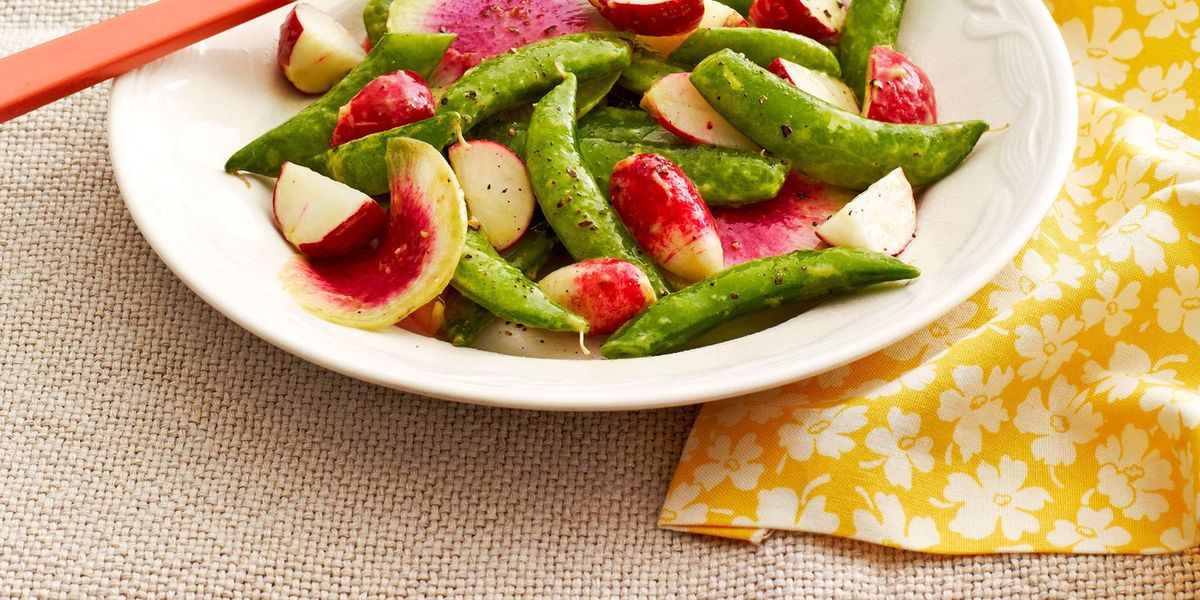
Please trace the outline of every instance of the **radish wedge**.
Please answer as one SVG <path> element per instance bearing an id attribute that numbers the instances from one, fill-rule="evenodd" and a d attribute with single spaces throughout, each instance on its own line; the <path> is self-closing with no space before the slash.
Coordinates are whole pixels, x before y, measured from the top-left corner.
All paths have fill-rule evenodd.
<path id="1" fill-rule="evenodd" d="M 480 222 L 492 246 L 498 250 L 503 250 L 514 244 L 527 230 L 535 213 L 536 201 L 524 163 L 511 149 L 497 142 L 481 140 L 456 144 L 448 150 L 449 160 L 463 190 L 470 215 Z"/>
<path id="2" fill-rule="evenodd" d="M 339 81 L 355 66 L 365 58 L 366 52 L 347 30 L 329 15 L 308 4 L 298 4 L 288 15 L 281 27 L 277 56 L 279 65 L 287 78 L 300 91 L 312 94 L 324 93 Z"/>
<path id="3" fill-rule="evenodd" d="M 467 222 L 465 200 L 452 170 L 438 150 L 429 144 L 408 138 L 397 138 L 389 141 L 386 154 L 391 192 L 389 224 L 377 245 L 362 253 L 336 261 L 308 261 L 297 258 L 285 268 L 282 277 L 285 287 L 305 310 L 334 323 L 366 329 L 379 329 L 393 325 L 438 296 L 449 283 L 464 251 Z"/>
<path id="4" fill-rule="evenodd" d="M 749 11 L 750 19 L 759 27 L 778 29 L 800 34 L 821 41 L 827 41 L 836 37 L 841 31 L 846 15 L 845 3 L 839 0 L 755 0 Z"/>
<path id="5" fill-rule="evenodd" d="M 784 254 L 797 250 L 817 249 L 827 246 L 816 234 L 817 228 L 849 202 L 854 196 L 854 192 L 824 184 L 806 177 L 796 172 L 791 172 L 776 198 L 740 207 L 718 208 L 712 211 L 723 247 L 725 266 L 730 267 L 751 260 Z"/>
<path id="6" fill-rule="evenodd" d="M 912 188 L 901 169 L 896 169 L 864 191 L 817 229 L 817 234 L 830 245 L 865 249 L 892 255 L 896 255 L 903 251 L 915 236 L 916 226 L 916 207 Z"/>
<path id="7" fill-rule="evenodd" d="M 700 23 L 705 11 L 703 0 L 591 0 L 592 3 L 606 19 L 619 29 L 649 36 L 667 36 L 681 34 L 694 30 Z"/>
<path id="8" fill-rule="evenodd" d="M 767 67 L 771 72 L 779 76 L 801 90 L 817 98 L 844 110 L 858 114 L 859 107 L 852 90 L 843 82 L 825 73 L 808 68 L 782 58 L 777 58 Z"/>
<path id="9" fill-rule="evenodd" d="M 370 196 L 300 165 L 284 163 L 274 189 L 272 206 L 274 219 L 283 236 L 308 257 L 330 257 L 348 254 L 364 247 L 383 230 L 387 221 L 387 214 Z"/>
<path id="10" fill-rule="evenodd" d="M 588 260 L 565 266 L 547 275 L 537 284 L 551 299 L 587 320 L 590 334 L 603 335 L 612 333 L 647 306 L 653 303 L 657 297 L 653 287 L 644 272 L 638 267 L 624 260 L 608 258 Z"/>
<path id="11" fill-rule="evenodd" d="M 660 78 L 642 97 L 641 105 L 654 120 L 672 133 L 689 142 L 753 151 L 760 151 L 759 147 L 736 129 L 709 104 L 690 82 L 688 73 L 675 73 Z"/>
<path id="12" fill-rule="evenodd" d="M 330 146 L 337 146 L 373 134 L 432 117 L 436 108 L 431 91 L 419 74 L 408 70 L 400 70 L 377 77 L 360 90 L 350 101 L 340 109 L 336 126 L 332 134 Z"/>
<path id="13" fill-rule="evenodd" d="M 887 46 L 876 46 L 870 51 L 868 63 L 868 76 L 862 114 L 868 118 L 880 121 L 902 124 L 931 124 L 937 122 L 937 111 L 934 87 L 925 72 L 908 57 Z"/>
<path id="14" fill-rule="evenodd" d="M 699 24 L 692 29 L 676 35 L 659 36 L 647 35 L 637 35 L 636 41 L 664 58 L 677 48 L 693 32 L 700 29 L 723 27 L 747 27 L 751 24 L 734 9 L 716 0 L 703 0 L 704 11 Z"/>

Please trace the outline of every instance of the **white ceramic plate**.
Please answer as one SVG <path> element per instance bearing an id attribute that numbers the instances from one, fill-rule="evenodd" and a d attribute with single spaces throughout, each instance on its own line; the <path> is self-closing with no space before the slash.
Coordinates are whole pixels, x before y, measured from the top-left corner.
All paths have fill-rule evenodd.
<path id="1" fill-rule="evenodd" d="M 454 346 L 403 331 L 365 332 L 326 323 L 299 310 L 280 285 L 276 275 L 293 253 L 270 223 L 268 185 L 258 180 L 250 185 L 221 171 L 225 159 L 236 149 L 302 108 L 306 100 L 293 93 L 278 72 L 273 59 L 281 10 L 120 78 L 114 86 L 110 114 L 110 137 L 114 167 L 131 215 L 163 261 L 203 299 L 245 328 L 280 347 L 324 367 L 374 383 L 443 398 L 503 406 L 567 410 L 634 409 L 693 403 L 753 392 L 821 373 L 883 348 L 935 320 L 983 286 L 1027 242 L 1059 191 L 1071 158 L 1076 132 L 1076 103 L 1071 65 L 1057 29 L 1040 0 L 909 0 L 900 47 L 925 67 L 938 89 L 941 120 L 980 118 L 1004 129 L 988 135 L 958 172 L 924 192 L 919 211 L 919 234 L 903 257 L 923 270 L 922 278 L 907 287 L 831 302 L 765 331 L 713 346 L 660 357 L 615 361 L 586 361 L 519 357 Z M 360 1 L 316 3 L 334 12 L 357 33 Z"/>

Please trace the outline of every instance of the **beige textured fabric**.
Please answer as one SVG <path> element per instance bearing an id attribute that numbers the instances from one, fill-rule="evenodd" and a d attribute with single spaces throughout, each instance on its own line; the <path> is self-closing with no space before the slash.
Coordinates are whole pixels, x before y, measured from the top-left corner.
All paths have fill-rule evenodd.
<path id="1" fill-rule="evenodd" d="M 255 339 L 210 309 L 165 269 L 136 231 L 115 188 L 104 139 L 107 89 L 96 89 L 0 127 L 0 596 L 73 597 L 375 597 L 980 598 L 1194 598 L 1200 595 L 1200 553 L 1155 557 L 1016 556 L 945 558 L 913 554 L 817 536 L 778 535 L 759 547 L 657 530 L 656 511 L 695 410 L 579 415 L 520 412 L 455 405 L 384 390 L 323 371 Z M 0 0 L 0 55 L 127 8 L 136 2 Z"/>

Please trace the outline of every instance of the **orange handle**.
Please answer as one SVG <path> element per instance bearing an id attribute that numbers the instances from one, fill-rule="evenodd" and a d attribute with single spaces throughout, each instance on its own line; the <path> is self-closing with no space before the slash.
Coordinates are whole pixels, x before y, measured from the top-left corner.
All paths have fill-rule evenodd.
<path id="1" fill-rule="evenodd" d="M 161 0 L 155 3 L 4 58 L 0 58 L 0 122 L 6 121 L 54 101 L 138 67 L 287 4 L 293 0 Z"/>

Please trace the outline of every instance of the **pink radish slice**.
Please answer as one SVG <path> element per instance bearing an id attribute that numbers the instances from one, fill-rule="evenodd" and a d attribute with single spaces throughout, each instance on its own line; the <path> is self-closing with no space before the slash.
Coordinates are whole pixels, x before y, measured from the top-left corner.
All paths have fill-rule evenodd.
<path id="1" fill-rule="evenodd" d="M 617 259 L 604 258 L 584 261 L 563 267 L 549 274 L 539 282 L 539 286 L 549 297 L 587 320 L 592 334 L 599 335 L 610 334 L 656 299 L 654 290 L 649 280 L 641 269 L 629 262 Z"/>
<path id="2" fill-rule="evenodd" d="M 868 77 L 862 113 L 870 119 L 901 124 L 929 124 L 937 122 L 937 112 L 934 88 L 924 71 L 906 56 L 887 46 L 877 46 L 872 49 L 868 63 Z"/>
<path id="3" fill-rule="evenodd" d="M 851 191 L 830 186 L 808 178 L 796 172 L 791 172 L 777 197 L 772 199 L 742 207 L 717 208 L 712 211 L 723 246 L 725 266 L 730 267 L 750 260 L 784 254 L 796 250 L 815 249 L 827 246 L 816 234 L 816 229 L 846 204 L 855 194 Z"/>
<path id="4" fill-rule="evenodd" d="M 817 229 L 817 235 L 829 245 L 860 248 L 892 255 L 901 253 L 916 235 L 916 209 L 913 190 L 902 170 L 898 168 L 874 184 L 857 196 Z"/>
<path id="5" fill-rule="evenodd" d="M 692 29 L 675 35 L 638 35 L 636 39 L 638 43 L 650 49 L 664 58 L 677 48 L 690 34 L 699 29 L 722 27 L 747 27 L 751 25 L 736 10 L 715 0 L 703 0 L 703 15 L 699 23 Z"/>
<path id="6" fill-rule="evenodd" d="M 387 214 L 370 196 L 300 165 L 284 163 L 274 189 L 272 207 L 276 225 L 287 240 L 308 257 L 333 257 L 347 254 L 363 248 L 384 229 L 387 221 Z"/>
<path id="7" fill-rule="evenodd" d="M 643 95 L 641 105 L 655 121 L 682 139 L 693 143 L 720 146 L 752 151 L 759 151 L 759 147 L 741 133 L 711 107 L 690 82 L 688 73 L 674 73 L 661 78 Z"/>
<path id="8" fill-rule="evenodd" d="M 723 268 L 723 253 L 720 239 L 712 216 L 692 181 L 672 162 L 657 154 L 639 154 L 620 161 L 614 168 L 610 183 L 610 194 L 614 208 L 639 245 L 662 266 L 672 273 L 690 281 L 699 280 Z"/>
<path id="9" fill-rule="evenodd" d="M 756 26 L 793 32 L 821 41 L 830 40 L 840 34 L 847 12 L 839 0 L 754 0 L 748 15 Z"/>
<path id="10" fill-rule="evenodd" d="M 309 261 L 298 258 L 287 266 L 282 274 L 284 285 L 302 307 L 317 316 L 335 323 L 366 329 L 379 329 L 393 325 L 438 296 L 448 284 L 464 250 L 467 222 L 465 202 L 452 170 L 438 150 L 423 142 L 405 138 L 390 141 L 386 157 L 391 185 L 391 205 L 388 225 L 377 245 L 353 256 L 331 261 Z"/>
<path id="11" fill-rule="evenodd" d="M 337 125 L 332 135 L 331 146 L 335 146 L 376 133 L 432 117 L 436 108 L 431 91 L 419 75 L 411 71 L 402 70 L 383 75 L 373 80 L 357 93 L 353 99 L 340 109 Z"/>
<path id="12" fill-rule="evenodd" d="M 345 28 L 327 14 L 308 4 L 298 4 L 288 15 L 281 27 L 277 55 L 278 63 L 289 81 L 299 90 L 306 93 L 317 94 L 326 92 L 364 58 L 366 53 Z"/>
<path id="13" fill-rule="evenodd" d="M 799 89 L 848 112 L 859 113 L 859 107 L 852 90 L 841 81 L 832 77 L 825 73 L 813 70 L 782 58 L 777 58 L 768 66 L 768 70 L 784 79 Z"/>
<path id="14" fill-rule="evenodd" d="M 703 0 L 590 0 L 601 14 L 617 28 L 622 30 L 650 36 L 676 35 L 694 30 L 700 23 L 705 11 Z"/>
<path id="15" fill-rule="evenodd" d="M 484 59 L 530 43 L 562 35 L 589 31 L 612 30 L 610 26 L 587 0 L 398 0 L 392 3 L 389 14 L 388 30 L 393 32 L 412 31 L 436 33 L 445 32 L 458 34 L 442 64 L 430 80 L 435 87 L 448 85 L 466 70 Z"/>
<path id="16" fill-rule="evenodd" d="M 453 145 L 448 152 L 449 159 L 464 193 L 470 214 L 479 221 L 493 247 L 499 250 L 506 249 L 519 240 L 528 228 L 535 212 L 536 202 L 524 163 L 512 150 L 496 142 L 480 140 Z"/>

